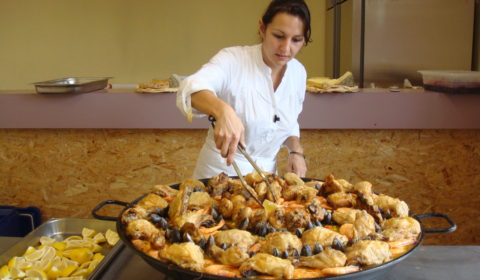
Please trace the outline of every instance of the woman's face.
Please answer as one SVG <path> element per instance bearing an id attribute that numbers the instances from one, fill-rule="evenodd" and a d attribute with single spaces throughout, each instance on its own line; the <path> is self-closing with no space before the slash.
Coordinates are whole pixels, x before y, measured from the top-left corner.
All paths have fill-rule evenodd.
<path id="1" fill-rule="evenodd" d="M 303 22 L 299 17 L 291 15 L 287 13 L 278 13 L 273 19 L 271 23 L 266 26 L 260 20 L 260 34 L 262 38 L 262 51 L 264 62 L 273 70 L 278 69 L 286 65 L 288 61 L 295 57 L 305 43 L 304 32 L 304 26 Z"/>

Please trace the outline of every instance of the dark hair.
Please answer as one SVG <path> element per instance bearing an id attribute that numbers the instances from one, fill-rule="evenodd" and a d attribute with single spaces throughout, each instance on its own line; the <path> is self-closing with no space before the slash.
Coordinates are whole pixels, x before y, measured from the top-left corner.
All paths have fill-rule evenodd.
<path id="1" fill-rule="evenodd" d="M 310 42 L 311 33 L 310 12 L 304 0 L 273 0 L 269 5 L 262 18 L 263 24 L 266 26 L 271 23 L 276 14 L 281 13 L 286 13 L 295 16 L 299 17 L 303 22 L 304 26 L 304 30 L 305 46 Z"/>

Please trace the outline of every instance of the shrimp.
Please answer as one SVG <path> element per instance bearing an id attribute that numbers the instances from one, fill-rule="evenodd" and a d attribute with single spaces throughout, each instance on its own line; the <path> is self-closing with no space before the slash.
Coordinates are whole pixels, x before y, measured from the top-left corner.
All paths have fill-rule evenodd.
<path id="1" fill-rule="evenodd" d="M 238 278 L 242 277 L 238 269 L 232 266 L 220 264 L 213 264 L 215 265 L 210 265 L 206 267 L 205 266 L 204 272 L 224 277 L 237 278 L 238 276 Z"/>
<path id="2" fill-rule="evenodd" d="M 322 273 L 326 275 L 339 275 L 356 272 L 360 270 L 361 269 L 357 266 L 345 266 L 343 267 L 336 267 L 326 268 L 322 269 Z"/>
<path id="3" fill-rule="evenodd" d="M 312 278 L 317 278 L 325 276 L 325 275 L 320 269 L 304 268 L 296 268 L 294 271 L 294 277 L 295 279 Z"/>

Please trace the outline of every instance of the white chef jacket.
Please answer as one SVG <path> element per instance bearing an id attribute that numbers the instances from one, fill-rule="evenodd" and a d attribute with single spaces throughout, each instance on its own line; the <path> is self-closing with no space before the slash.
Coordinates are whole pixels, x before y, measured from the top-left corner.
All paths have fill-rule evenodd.
<path id="1" fill-rule="evenodd" d="M 245 138 L 246 150 L 256 162 L 263 171 L 276 173 L 276 156 L 284 141 L 290 136 L 299 136 L 298 116 L 302 110 L 306 87 L 306 71 L 302 64 L 296 59 L 289 60 L 282 81 L 274 92 L 271 76 L 271 68 L 265 64 L 262 57 L 261 44 L 260 45 L 232 47 L 223 49 L 219 52 L 197 72 L 182 81 L 177 94 L 177 106 L 185 116 L 188 112 L 192 112 L 194 117 L 200 117 L 205 115 L 191 107 L 191 94 L 203 90 L 209 90 L 233 108 L 245 126 Z M 232 166 L 226 166 L 226 159 L 221 157 L 220 151 L 216 148 L 213 129 L 210 127 L 204 144 L 201 150 L 194 173 L 192 178 L 209 178 L 223 172 L 235 177 L 235 171 Z M 254 171 L 253 167 L 248 162 L 241 153 L 237 151 L 233 158 L 244 175 Z M 275 116 L 280 120 L 274 121 Z"/>

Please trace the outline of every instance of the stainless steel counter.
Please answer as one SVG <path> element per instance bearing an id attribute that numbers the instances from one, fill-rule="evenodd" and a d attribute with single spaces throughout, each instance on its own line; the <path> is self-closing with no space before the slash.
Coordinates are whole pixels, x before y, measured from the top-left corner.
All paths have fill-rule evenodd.
<path id="1" fill-rule="evenodd" d="M 394 267 L 383 280 L 413 280 L 418 279 L 424 280 L 428 279 L 443 280 L 469 280 L 480 279 L 479 264 L 480 266 L 480 246 L 422 246 L 409 257 L 405 260 Z M 164 280 L 170 279 L 163 274 L 156 270 L 127 248 L 124 248 L 113 261 L 110 267 L 105 270 L 101 277 L 102 280 L 128 280 L 132 279 L 141 280 L 149 280 L 151 279 Z M 0 254 L 21 238 L 4 237 L 0 237 Z"/>

